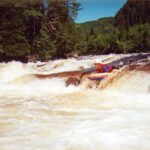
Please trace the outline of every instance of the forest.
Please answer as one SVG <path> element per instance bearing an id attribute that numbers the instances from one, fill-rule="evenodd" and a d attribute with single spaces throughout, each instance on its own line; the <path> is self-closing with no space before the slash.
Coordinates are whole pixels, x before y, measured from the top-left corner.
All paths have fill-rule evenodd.
<path id="1" fill-rule="evenodd" d="M 0 60 L 3 61 L 17 60 L 24 61 L 35 61 L 39 60 L 44 61 L 51 59 L 67 58 L 76 55 L 102 54 L 117 53 L 123 53 L 150 52 L 150 1 L 146 1 L 128 0 L 126 3 L 118 12 L 114 17 L 102 18 L 98 20 L 93 21 L 80 24 L 74 23 L 78 13 L 82 7 L 77 0 L 48 0 L 30 1 L 24 0 L 20 1 L 16 0 L 11 1 L 9 0 L 5 0 L 2 2 L 0 2 Z"/>

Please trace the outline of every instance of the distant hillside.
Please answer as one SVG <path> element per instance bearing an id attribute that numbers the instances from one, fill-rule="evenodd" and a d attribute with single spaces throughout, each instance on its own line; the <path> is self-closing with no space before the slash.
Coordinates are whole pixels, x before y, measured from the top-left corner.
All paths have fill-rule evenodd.
<path id="1" fill-rule="evenodd" d="M 125 4 L 118 12 L 115 17 L 102 18 L 98 20 L 83 23 L 79 25 L 82 32 L 79 32 L 82 34 L 83 40 L 84 49 L 83 54 L 98 54 L 119 53 L 125 53 L 146 52 L 150 52 L 150 0 L 128 0 Z"/>
<path id="2" fill-rule="evenodd" d="M 114 18 L 112 17 L 106 17 L 108 18 L 103 18 L 96 20 L 83 23 L 80 24 L 81 27 L 84 33 L 89 34 L 90 34 L 91 30 L 96 30 L 94 31 L 102 32 L 103 28 L 110 25 L 114 25 Z"/>
<path id="3" fill-rule="evenodd" d="M 150 23 L 150 0 L 128 0 L 126 4 L 122 7 L 115 17 L 115 22 L 116 26 L 121 27 L 126 27 L 131 26 L 136 24 L 145 23 Z"/>

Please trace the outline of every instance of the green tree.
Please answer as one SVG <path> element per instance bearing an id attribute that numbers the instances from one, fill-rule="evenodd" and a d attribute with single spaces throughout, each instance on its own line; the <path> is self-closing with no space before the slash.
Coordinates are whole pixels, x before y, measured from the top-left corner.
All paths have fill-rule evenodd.
<path id="1" fill-rule="evenodd" d="M 21 15 L 23 11 L 22 9 L 18 8 L 9 8 L 9 11 L 8 9 L 4 7 L 5 8 L 0 8 L 0 23 L 1 21 L 0 28 L 0 35 L 1 39 L 0 40 L 0 44 L 3 49 L 2 51 L 4 55 L 9 56 L 23 56 L 27 55 L 30 51 L 30 45 L 29 45 L 27 40 L 25 36 L 25 24 L 24 26 L 23 20 L 19 19 L 22 17 Z"/>

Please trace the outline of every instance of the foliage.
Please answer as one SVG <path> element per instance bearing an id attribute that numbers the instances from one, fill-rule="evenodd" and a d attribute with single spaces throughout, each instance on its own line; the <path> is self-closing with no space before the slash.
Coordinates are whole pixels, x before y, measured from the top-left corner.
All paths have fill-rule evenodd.
<path id="1" fill-rule="evenodd" d="M 144 24 L 138 24 L 133 26 L 127 27 L 129 28 L 120 29 L 112 25 L 107 25 L 102 28 L 92 27 L 90 33 L 88 34 L 86 34 L 86 32 L 81 33 L 85 35 L 85 40 L 87 43 L 87 48 L 85 54 L 98 54 L 117 53 L 124 53 L 143 52 L 149 52 L 150 50 L 149 42 L 150 36 L 150 24 L 148 23 Z"/>
<path id="2" fill-rule="evenodd" d="M 132 0 L 128 0 L 124 7 L 120 9 L 120 10 L 115 17 L 102 18 L 97 20 L 84 23 L 80 24 L 76 24 L 74 20 L 77 16 L 78 12 L 81 8 L 79 3 L 75 0 L 36 0 L 38 1 L 30 0 L 24 0 L 20 1 L 16 0 L 3 0 L 0 4 L 0 60 L 15 59 L 19 59 L 23 60 L 25 59 L 34 57 L 34 60 L 44 60 L 58 58 L 65 58 L 69 56 L 73 56 L 75 54 L 81 55 L 94 54 L 123 53 L 144 52 L 150 52 L 150 34 L 149 1 L 142 1 Z M 45 2 L 46 8 L 45 7 L 42 2 Z"/>
<path id="3" fill-rule="evenodd" d="M 82 33 L 86 42 L 87 48 L 85 52 L 85 54 L 96 54 L 117 53 L 124 53 L 145 52 L 150 52 L 150 16 L 149 17 L 150 12 L 148 11 L 150 11 L 149 7 L 150 1 L 128 0 L 126 4 L 119 11 L 114 18 L 112 17 L 104 18 L 94 21 L 92 21 L 80 24 L 80 25 L 82 29 Z"/>
<path id="4" fill-rule="evenodd" d="M 130 26 L 132 26 L 136 24 L 141 24 L 150 23 L 150 1 L 148 0 L 128 0 L 126 3 L 118 12 L 115 17 L 115 22 L 116 26 L 117 26 L 121 28 L 126 28 Z"/>
<path id="5" fill-rule="evenodd" d="M 24 24 L 22 20 L 20 20 L 21 15 L 20 14 L 22 11 L 22 9 L 18 9 L 10 8 L 9 11 L 5 8 L 1 8 L 0 11 L 1 15 L 0 16 L 0 20 L 1 24 L 0 25 L 0 36 L 1 36 L 0 40 L 0 44 L 3 49 L 1 52 L 6 55 L 11 56 L 23 56 L 27 55 L 30 51 L 30 45 L 29 45 L 27 40 L 25 36 L 25 28 Z M 17 21 L 17 25 L 16 23 Z M 3 13 L 4 12 L 6 13 Z"/>
<path id="6" fill-rule="evenodd" d="M 0 8 L 0 54 L 7 58 L 9 56 L 17 57 L 20 56 L 25 58 L 29 56 L 36 55 L 36 58 L 42 60 L 50 58 L 62 58 L 66 57 L 66 53 L 76 50 L 78 43 L 77 36 L 79 36 L 76 26 L 73 20 L 77 15 L 77 11 L 80 5 L 74 0 L 47 0 L 48 6 L 48 12 L 47 16 L 44 12 L 44 7 L 41 1 L 28 1 L 24 0 L 20 1 L 15 0 L 13 1 L 7 0 L 3 0 L 6 2 L 0 2 L 1 7 Z"/>

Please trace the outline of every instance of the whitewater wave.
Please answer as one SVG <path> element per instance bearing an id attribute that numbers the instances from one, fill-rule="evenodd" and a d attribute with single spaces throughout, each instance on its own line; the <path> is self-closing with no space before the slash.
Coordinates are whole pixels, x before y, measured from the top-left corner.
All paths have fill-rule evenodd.
<path id="1" fill-rule="evenodd" d="M 142 149 L 149 150 L 150 146 L 149 142 L 150 138 L 150 114 L 150 96 L 149 92 L 150 82 L 150 76 L 146 67 L 139 67 L 127 66 L 115 72 L 105 80 L 101 81 L 100 83 L 96 81 L 90 81 L 85 75 L 81 80 L 81 84 L 77 86 L 73 85 L 66 86 L 67 78 L 46 78 L 48 74 L 64 71 L 70 71 L 79 70 L 85 68 L 92 67 L 95 62 L 109 62 L 124 57 L 124 55 L 114 55 L 102 56 L 95 56 L 81 57 L 76 59 L 60 60 L 45 62 L 29 63 L 25 64 L 17 62 L 4 63 L 0 64 L 0 149 L 5 150 L 15 149 L 16 150 L 88 150 L 140 150 Z"/>
<path id="2" fill-rule="evenodd" d="M 119 92 L 125 92 L 134 94 L 135 93 L 149 93 L 150 85 L 150 73 L 145 71 L 144 70 L 144 66 L 140 69 L 142 70 L 136 69 L 139 67 L 132 65 L 130 66 L 126 66 L 110 75 L 107 79 L 102 81 L 99 85 L 98 88 L 101 89 L 106 89 L 117 90 Z"/>
<path id="3" fill-rule="evenodd" d="M 112 90 L 120 92 L 132 93 L 149 93 L 150 89 L 150 77 L 149 72 L 147 72 L 143 70 L 138 70 L 135 65 L 131 65 L 121 68 L 120 70 L 116 70 L 111 74 L 105 80 L 99 81 L 92 81 L 88 79 L 87 75 L 83 76 L 83 78 L 77 80 L 81 80 L 81 84 L 77 87 L 83 89 L 97 89 L 97 88 L 101 90 Z M 39 91 L 44 90 L 42 91 L 47 91 L 46 89 L 53 89 L 48 91 L 57 93 L 64 91 L 68 91 L 66 84 L 67 79 L 69 79 L 69 76 L 58 78 L 60 77 L 51 76 L 51 74 L 25 74 L 27 75 L 20 76 L 9 82 L 11 85 L 22 86 L 28 86 L 26 87 L 30 89 L 33 87 L 39 87 Z M 77 89 L 77 88 L 76 86 L 72 85 L 68 87 L 73 87 Z"/>

